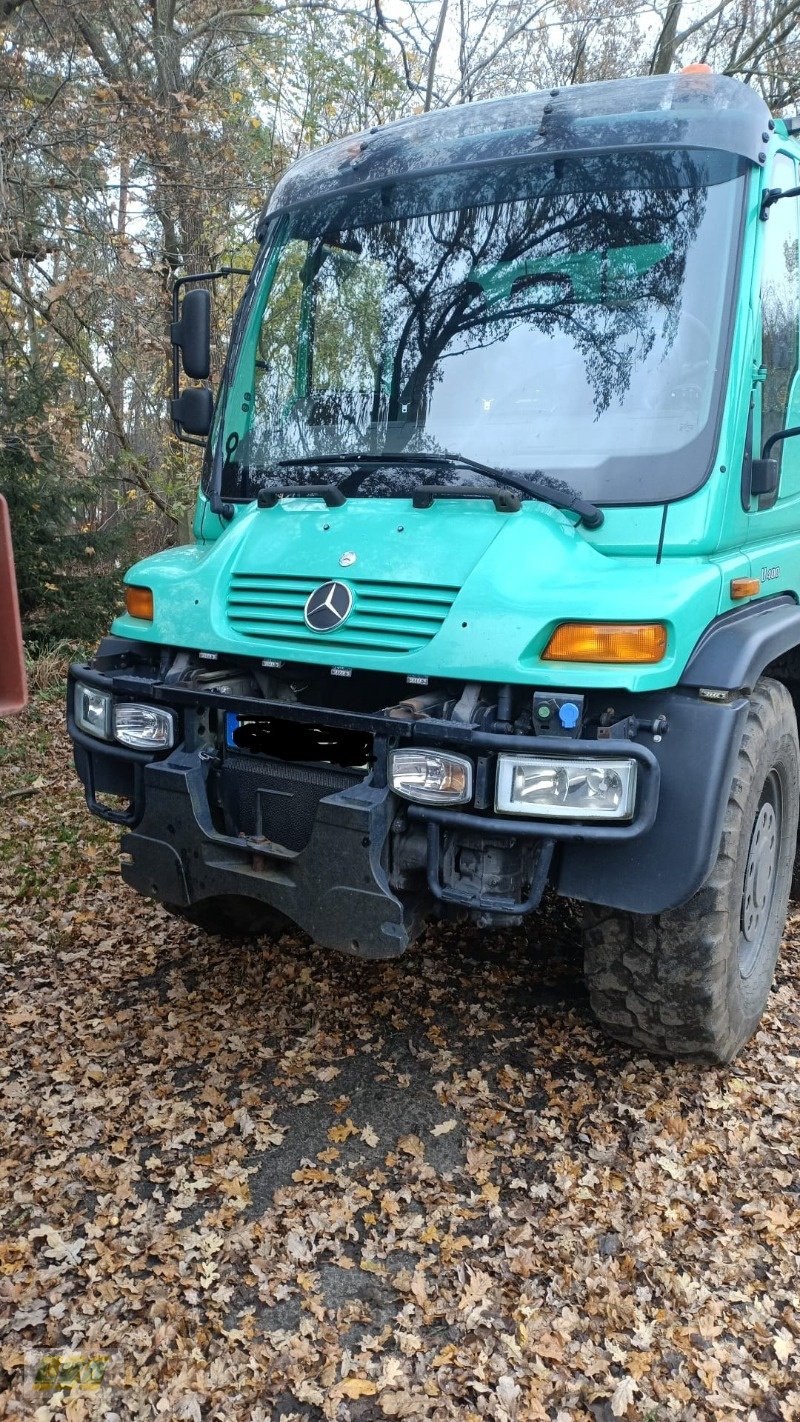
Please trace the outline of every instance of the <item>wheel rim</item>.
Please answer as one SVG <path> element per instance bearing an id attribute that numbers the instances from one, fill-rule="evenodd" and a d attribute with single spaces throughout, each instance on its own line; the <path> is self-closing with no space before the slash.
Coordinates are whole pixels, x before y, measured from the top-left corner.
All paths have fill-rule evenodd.
<path id="1" fill-rule="evenodd" d="M 742 900 L 739 963 L 741 975 L 745 978 L 749 976 L 758 960 L 771 917 L 780 847 L 782 820 L 782 803 L 780 782 L 776 771 L 772 770 L 766 780 L 754 822 L 745 871 Z"/>

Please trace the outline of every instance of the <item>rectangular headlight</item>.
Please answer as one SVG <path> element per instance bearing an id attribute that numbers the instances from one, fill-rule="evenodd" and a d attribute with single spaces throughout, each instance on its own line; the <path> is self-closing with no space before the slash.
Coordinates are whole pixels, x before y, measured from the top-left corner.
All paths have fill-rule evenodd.
<path id="1" fill-rule="evenodd" d="M 117 741 L 132 748 L 161 750 L 171 748 L 174 743 L 174 717 L 170 711 L 144 704 L 118 704 L 114 707 L 113 718 L 114 737 Z"/>
<path id="2" fill-rule="evenodd" d="M 81 683 L 76 683 L 74 690 L 74 716 L 76 724 L 81 731 L 102 739 L 111 739 L 111 718 L 112 698 L 110 693 L 98 689 Z"/>
<path id="3" fill-rule="evenodd" d="M 630 820 L 634 812 L 637 774 L 636 760 L 628 758 L 589 758 L 500 755 L 498 759 L 495 807 L 501 812 L 550 818 L 596 819 L 622 821 Z"/>
<path id="4" fill-rule="evenodd" d="M 424 804 L 461 804 L 469 802 L 472 795 L 472 763 L 467 757 L 431 750 L 404 748 L 392 752 L 389 762 L 389 784 L 396 793 L 409 800 Z"/>

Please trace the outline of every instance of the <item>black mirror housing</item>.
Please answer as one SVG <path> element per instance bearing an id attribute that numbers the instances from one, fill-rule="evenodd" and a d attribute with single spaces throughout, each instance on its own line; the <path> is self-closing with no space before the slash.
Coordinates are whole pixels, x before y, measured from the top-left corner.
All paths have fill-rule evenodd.
<path id="1" fill-rule="evenodd" d="M 188 377 L 202 381 L 209 377 L 211 360 L 211 296 L 208 288 L 194 288 L 186 293 L 182 303 L 179 319 L 171 324 L 171 342 L 181 350 L 183 368 Z"/>
<path id="2" fill-rule="evenodd" d="M 171 418 L 180 429 L 189 435 L 206 436 L 210 432 L 213 413 L 213 396 L 209 387 L 191 387 L 183 391 L 177 399 L 171 401 Z"/>
<path id="3" fill-rule="evenodd" d="M 757 497 L 771 496 L 777 492 L 779 480 L 779 464 L 776 458 L 762 458 L 752 460 L 750 486 L 752 496 Z"/>

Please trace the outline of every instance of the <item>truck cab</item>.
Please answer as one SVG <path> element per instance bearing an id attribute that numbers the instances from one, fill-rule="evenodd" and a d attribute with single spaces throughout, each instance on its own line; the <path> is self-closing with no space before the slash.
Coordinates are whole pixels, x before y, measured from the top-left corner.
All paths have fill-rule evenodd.
<path id="1" fill-rule="evenodd" d="M 329 145 L 294 164 L 277 185 L 256 229 L 260 249 L 237 315 L 215 403 L 209 388 L 209 291 L 184 279 L 175 306 L 172 341 L 195 385 L 173 392 L 177 433 L 205 446 L 192 543 L 139 562 L 125 577 L 126 607 L 91 661 L 70 670 L 68 717 L 89 809 L 124 826 L 122 877 L 137 890 L 212 929 L 270 931 L 291 920 L 323 945 L 374 959 L 401 955 L 433 916 L 466 916 L 490 928 L 535 913 L 546 887 L 585 904 L 585 969 L 594 1012 L 610 1034 L 656 1053 L 727 1062 L 754 1033 L 768 997 L 786 914 L 796 850 L 799 776 L 795 703 L 800 675 L 800 433 L 797 142 L 750 88 L 700 67 L 687 72 L 526 94 L 417 116 Z"/>

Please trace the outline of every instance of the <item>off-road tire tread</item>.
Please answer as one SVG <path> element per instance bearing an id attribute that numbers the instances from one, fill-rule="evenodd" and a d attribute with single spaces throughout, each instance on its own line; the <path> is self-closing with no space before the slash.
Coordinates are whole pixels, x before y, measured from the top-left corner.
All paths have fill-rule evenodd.
<path id="1" fill-rule="evenodd" d="M 584 970 L 594 1015 L 611 1036 L 655 1054 L 716 1063 L 729 1062 L 753 1031 L 756 1023 L 742 1019 L 740 1005 L 730 990 L 730 932 L 738 933 L 739 898 L 735 899 L 736 922 L 731 926 L 731 895 L 748 795 L 757 771 L 759 743 L 789 731 L 797 750 L 797 728 L 792 700 L 783 684 L 763 677 L 754 688 L 725 815 L 718 856 L 708 882 L 685 905 L 657 916 L 639 915 L 587 904 L 584 919 Z M 794 805 L 784 821 L 785 830 L 797 825 Z"/>

